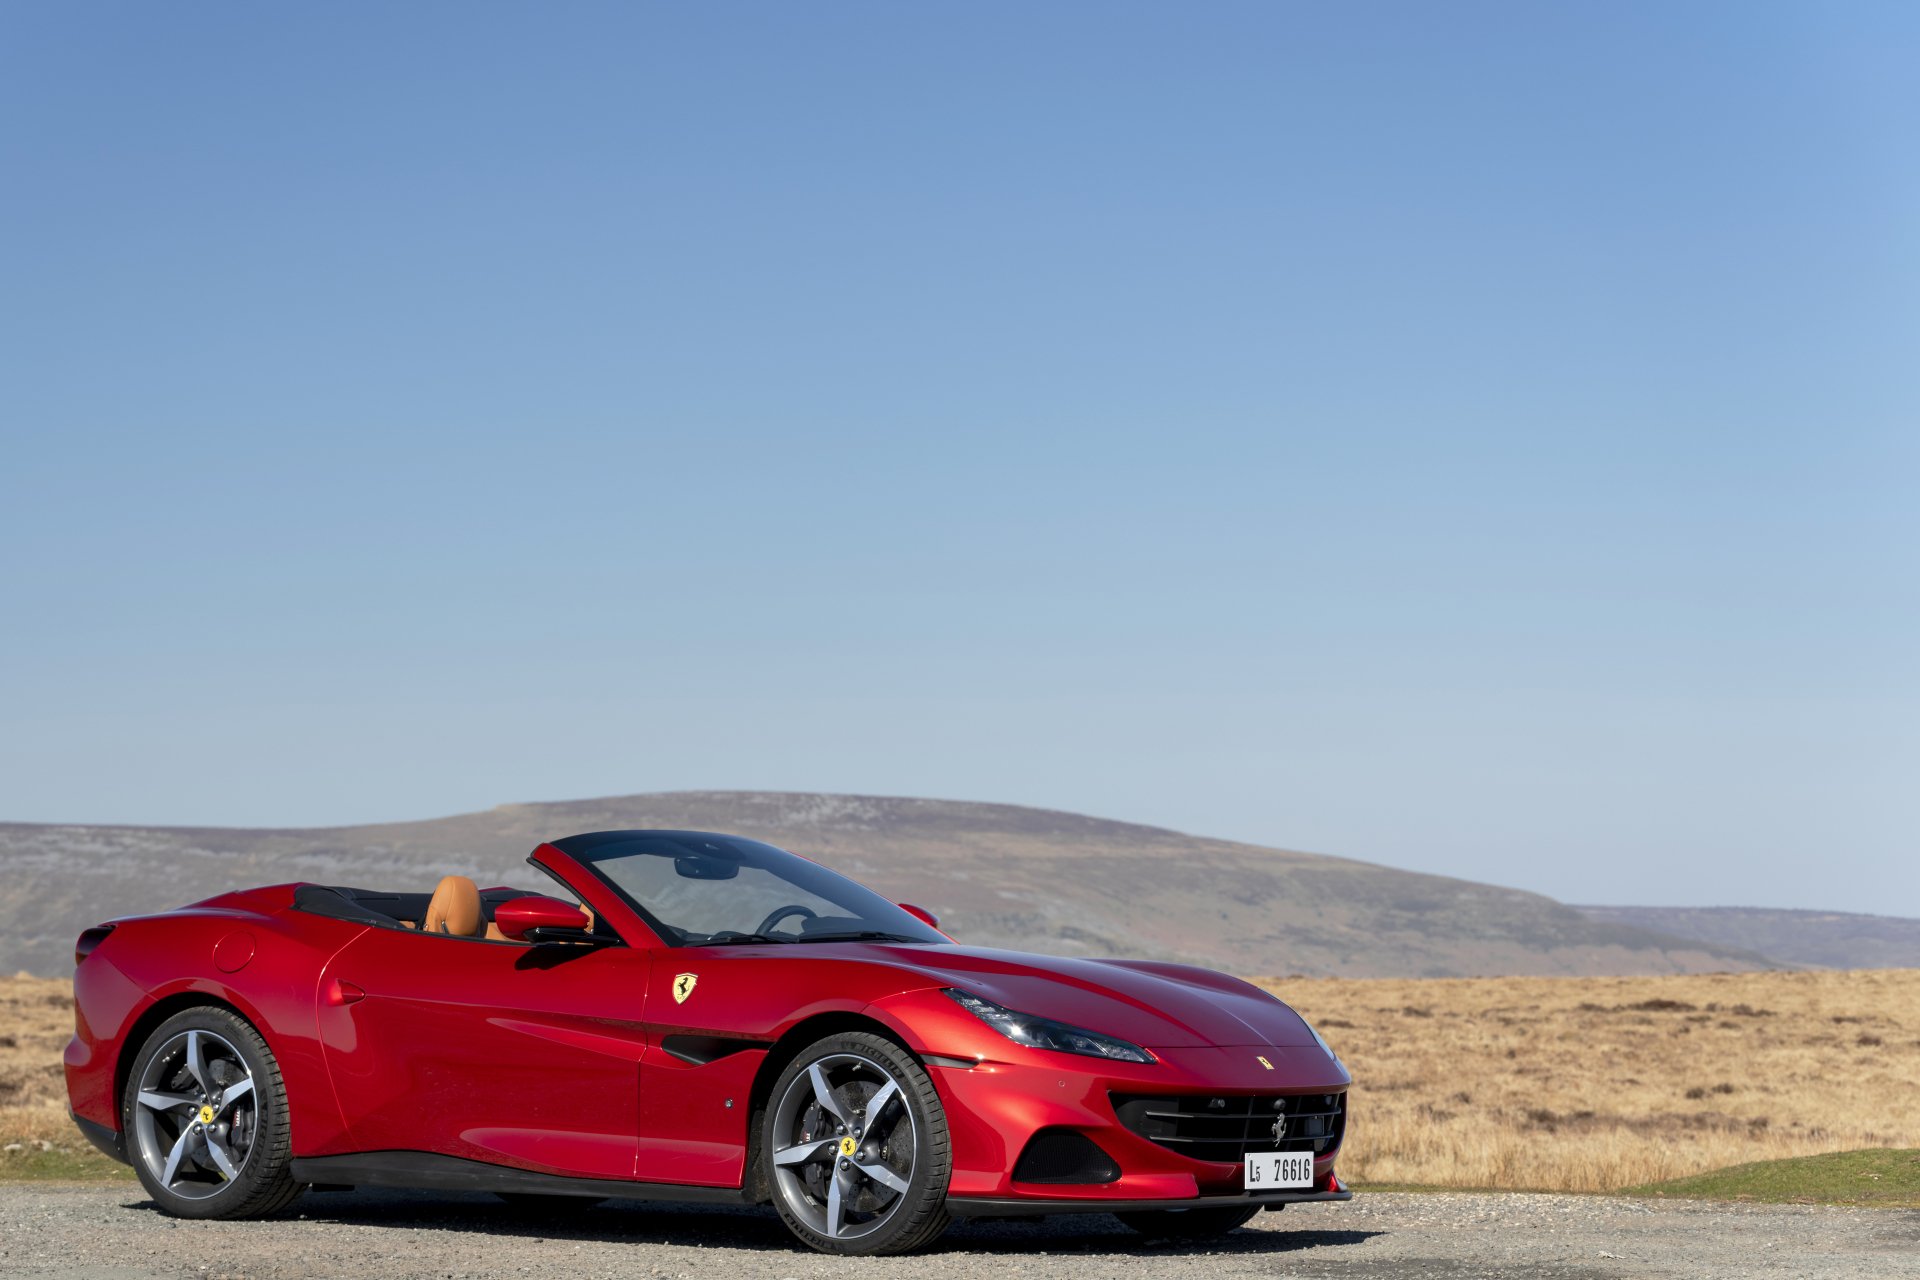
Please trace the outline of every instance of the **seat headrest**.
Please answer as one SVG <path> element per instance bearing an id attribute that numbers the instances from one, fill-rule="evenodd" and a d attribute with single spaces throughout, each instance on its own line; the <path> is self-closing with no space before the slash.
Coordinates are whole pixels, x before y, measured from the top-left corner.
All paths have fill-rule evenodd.
<path id="1" fill-rule="evenodd" d="M 470 937 L 480 936 L 485 928 L 479 891 L 472 880 L 464 876 L 448 875 L 440 880 L 432 896 L 422 923 L 423 931 Z"/>

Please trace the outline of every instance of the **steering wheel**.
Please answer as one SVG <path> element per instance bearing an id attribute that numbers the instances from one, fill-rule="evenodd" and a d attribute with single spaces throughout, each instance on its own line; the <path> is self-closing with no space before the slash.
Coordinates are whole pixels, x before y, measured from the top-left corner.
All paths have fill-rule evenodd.
<path id="1" fill-rule="evenodd" d="M 809 919 L 817 918 L 817 913 L 808 907 L 797 904 L 789 904 L 780 907 L 768 914 L 753 932 L 763 936 L 771 936 L 773 928 L 786 917 L 796 915 Z"/>

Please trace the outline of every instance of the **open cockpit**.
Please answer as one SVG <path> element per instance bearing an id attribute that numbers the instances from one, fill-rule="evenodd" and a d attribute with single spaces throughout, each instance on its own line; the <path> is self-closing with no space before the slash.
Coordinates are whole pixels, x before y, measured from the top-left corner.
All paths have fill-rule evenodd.
<path id="1" fill-rule="evenodd" d="M 480 889 L 469 876 L 449 875 L 442 877 L 432 892 L 379 891 L 345 886 L 301 885 L 294 892 L 294 908 L 315 914 L 388 928 L 401 928 L 453 937 L 526 945 L 529 939 L 509 936 L 495 919 L 501 906 L 527 897 L 550 898 L 551 893 L 503 886 Z M 570 903 L 586 917 L 587 932 L 597 930 L 593 912 L 583 904 Z"/>

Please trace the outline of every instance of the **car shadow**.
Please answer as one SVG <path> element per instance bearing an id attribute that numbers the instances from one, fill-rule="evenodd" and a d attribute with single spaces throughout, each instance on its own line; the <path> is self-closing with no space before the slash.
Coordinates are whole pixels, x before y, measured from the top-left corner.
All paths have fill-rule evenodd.
<path id="1" fill-rule="evenodd" d="M 281 1216 L 342 1225 L 410 1230 L 430 1229 L 551 1241 L 636 1243 L 793 1253 L 806 1252 L 769 1208 L 615 1201 L 558 1209 L 510 1206 L 487 1194 L 383 1189 L 364 1190 L 307 1193 Z M 1031 1219 L 958 1220 L 926 1253 L 1055 1254 L 1152 1257 L 1192 1254 L 1242 1255 L 1283 1253 L 1356 1245 L 1384 1233 L 1377 1230 L 1293 1229 L 1265 1214 L 1251 1226 L 1220 1237 L 1188 1241 L 1147 1239 L 1104 1214 L 1073 1214 Z M 125 1208 L 160 1213 L 150 1200 L 127 1201 Z"/>
<path id="2" fill-rule="evenodd" d="M 1360 1244 L 1385 1232 L 1377 1230 L 1327 1229 L 1289 1229 L 1285 1223 L 1269 1219 L 1221 1236 L 1192 1240 L 1149 1239 L 1103 1214 L 1073 1214 L 1040 1219 L 957 1223 L 928 1252 L 1020 1253 L 1042 1250 L 1051 1255 L 1097 1255 L 1147 1258 L 1191 1254 L 1228 1255 L 1273 1254 Z"/>
<path id="3" fill-rule="evenodd" d="M 771 1209 L 629 1201 L 563 1202 L 551 1209 L 506 1204 L 488 1193 L 370 1188 L 305 1193 L 277 1218 L 357 1226 L 411 1230 L 429 1229 L 555 1241 L 611 1241 L 766 1249 L 785 1248 L 794 1243 Z M 162 1213 L 154 1202 L 143 1199 L 127 1202 L 126 1208 Z"/>

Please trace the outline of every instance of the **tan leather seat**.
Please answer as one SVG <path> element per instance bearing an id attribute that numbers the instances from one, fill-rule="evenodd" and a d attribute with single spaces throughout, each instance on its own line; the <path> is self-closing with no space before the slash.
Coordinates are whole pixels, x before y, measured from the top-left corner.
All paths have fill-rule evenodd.
<path id="1" fill-rule="evenodd" d="M 481 937 L 486 933 L 479 890 L 472 880 L 464 876 L 448 875 L 440 880 L 433 894 L 422 924 L 423 931 L 467 937 Z"/>

